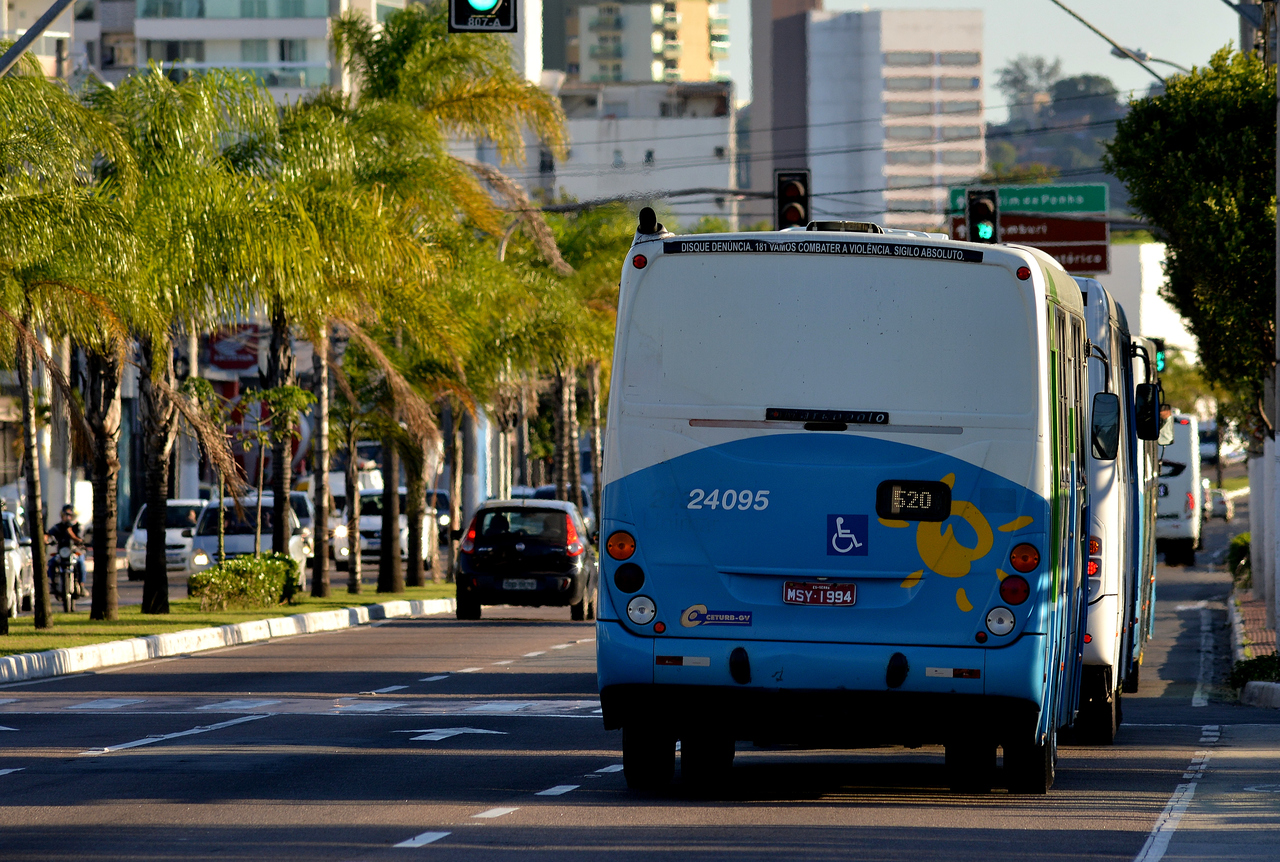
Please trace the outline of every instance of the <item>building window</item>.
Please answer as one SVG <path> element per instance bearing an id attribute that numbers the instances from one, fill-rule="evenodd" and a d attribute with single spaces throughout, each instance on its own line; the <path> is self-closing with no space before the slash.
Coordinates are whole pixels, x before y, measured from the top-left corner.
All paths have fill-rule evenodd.
<path id="1" fill-rule="evenodd" d="M 249 63 L 264 63 L 268 62 L 268 40 L 263 39 L 259 40 L 241 40 L 240 53 L 242 62 Z"/>
<path id="2" fill-rule="evenodd" d="M 934 212 L 935 208 L 935 202 L 930 199 L 891 199 L 886 201 L 887 210 L 891 212 Z"/>
<path id="3" fill-rule="evenodd" d="M 942 76 L 939 80 L 939 88 L 945 91 L 966 91 L 975 90 L 980 88 L 980 78 L 975 76 Z"/>
<path id="4" fill-rule="evenodd" d="M 932 89 L 933 79 L 928 76 L 903 76 L 901 77 L 885 77 L 884 82 L 885 91 L 922 91 Z"/>
<path id="5" fill-rule="evenodd" d="M 268 17 L 268 12 L 266 0 L 240 0 L 240 10 L 242 18 L 264 18 Z"/>
<path id="6" fill-rule="evenodd" d="M 981 105 L 980 101 L 955 101 L 951 102 L 943 102 L 941 113 L 946 114 L 975 114 L 980 113 Z"/>
<path id="7" fill-rule="evenodd" d="M 932 126 L 889 126 L 885 128 L 886 138 L 890 140 L 921 141 L 928 141 L 933 140 L 934 130 Z"/>
<path id="8" fill-rule="evenodd" d="M 939 153 L 941 165 L 976 165 L 982 162 L 983 155 L 981 151 L 973 150 L 944 150 Z"/>
<path id="9" fill-rule="evenodd" d="M 655 151 L 651 149 L 645 150 L 644 161 L 644 165 L 651 168 L 655 163 Z"/>
<path id="10" fill-rule="evenodd" d="M 927 66 L 933 63 L 933 52 L 903 52 L 886 52 L 884 56 L 884 66 Z"/>
<path id="11" fill-rule="evenodd" d="M 905 151 L 892 151 L 886 152 L 886 163 L 890 165 L 929 165 L 933 163 L 934 155 L 931 150 L 907 150 Z"/>
<path id="12" fill-rule="evenodd" d="M 204 42 L 200 40 L 147 40 L 146 45 L 147 60 L 154 60 L 159 63 L 188 62 L 204 62 Z"/>
<path id="13" fill-rule="evenodd" d="M 942 66 L 972 66 L 981 64 L 981 54 L 978 52 L 942 52 L 939 56 L 939 61 Z"/>
<path id="14" fill-rule="evenodd" d="M 625 163 L 623 155 L 623 151 L 619 149 L 615 149 L 613 152 L 613 157 L 612 166 L 616 169 L 620 169 L 625 167 Z"/>
<path id="15" fill-rule="evenodd" d="M 305 17 L 305 4 L 304 0 L 278 0 L 279 4 L 279 17 L 284 18 L 298 18 Z"/>
<path id="16" fill-rule="evenodd" d="M 920 116 L 933 114 L 934 109 L 933 102 L 915 101 L 894 101 L 885 103 L 885 113 L 891 116 Z"/>
<path id="17" fill-rule="evenodd" d="M 102 69 L 129 68 L 136 66 L 136 44 L 135 37 L 130 33 L 110 33 L 102 35 Z"/>
<path id="18" fill-rule="evenodd" d="M 975 140 L 981 138 L 981 128 L 978 126 L 969 126 L 945 126 L 941 127 L 941 134 L 942 140 L 947 141 L 962 140 L 971 139 Z"/>
<path id="19" fill-rule="evenodd" d="M 279 41 L 280 59 L 283 62 L 305 62 L 307 59 L 307 53 L 306 40 L 302 39 L 283 39 Z"/>
<path id="20" fill-rule="evenodd" d="M 889 176 L 887 179 L 887 189 L 910 189 L 933 188 L 933 181 L 931 176 L 918 176 Z"/>

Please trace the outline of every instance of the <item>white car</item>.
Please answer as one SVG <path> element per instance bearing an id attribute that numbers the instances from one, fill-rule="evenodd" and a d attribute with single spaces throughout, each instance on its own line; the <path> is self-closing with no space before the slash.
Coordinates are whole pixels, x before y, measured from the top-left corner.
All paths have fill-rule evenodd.
<path id="1" fill-rule="evenodd" d="M 165 541 L 166 551 L 166 567 L 168 571 L 185 571 L 191 546 L 191 538 L 183 535 L 183 531 L 193 529 L 207 501 L 199 499 L 176 499 L 167 501 Z M 136 516 L 133 529 L 126 543 L 127 576 L 130 581 L 140 580 L 145 576 L 147 533 L 145 525 L 146 504 L 144 504 Z"/>
<path id="2" fill-rule="evenodd" d="M 1166 565 L 1195 565 L 1197 548 L 1200 544 L 1203 515 L 1202 495 L 1204 491 L 1201 481 L 1198 424 L 1194 416 L 1174 414 L 1171 423 L 1174 440 L 1160 449 L 1160 469 L 1157 490 L 1157 516 L 1155 532 L 1158 543 L 1164 551 Z"/>
<path id="3" fill-rule="evenodd" d="M 360 494 L 359 545 L 364 566 L 376 565 L 380 557 L 382 520 L 382 489 L 361 489 Z M 424 511 L 422 531 L 423 543 L 423 569 L 428 572 L 433 566 L 438 543 L 436 511 L 428 506 Z M 345 511 L 338 516 L 333 532 L 334 556 L 340 567 L 346 567 L 351 554 L 347 523 L 348 517 Z M 408 521 L 405 509 L 407 489 L 400 487 L 400 551 L 403 562 L 408 560 Z"/>
<path id="4" fill-rule="evenodd" d="M 30 539 L 19 530 L 14 513 L 5 511 L 3 515 L 4 533 L 5 574 L 9 593 L 7 605 L 11 616 L 16 617 L 20 611 L 31 610 L 34 597 L 34 582 Z"/>
<path id="5" fill-rule="evenodd" d="M 223 541 L 226 559 L 253 555 L 255 536 L 254 516 L 257 509 L 257 496 L 240 499 L 240 507 L 245 517 L 238 517 L 234 498 L 224 498 L 222 503 L 223 523 Z M 190 538 L 192 543 L 190 556 L 186 571 L 188 576 L 213 566 L 218 561 L 218 504 L 209 504 L 203 510 Z M 305 592 L 308 572 L 306 564 L 309 548 L 293 508 L 287 509 L 290 526 L 288 553 L 298 564 L 300 572 L 299 590 Z M 271 519 L 274 508 L 274 497 L 264 494 L 262 498 L 262 522 L 260 534 L 260 549 L 265 552 L 272 549 L 272 534 Z"/>

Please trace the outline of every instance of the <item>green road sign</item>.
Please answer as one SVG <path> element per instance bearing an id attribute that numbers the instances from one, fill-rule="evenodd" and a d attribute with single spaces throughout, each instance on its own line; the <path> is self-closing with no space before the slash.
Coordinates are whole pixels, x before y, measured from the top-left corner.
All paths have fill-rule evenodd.
<path id="1" fill-rule="evenodd" d="M 1047 213 L 1105 213 L 1108 209 L 1108 186 L 1104 183 L 1089 184 L 1057 185 L 1052 184 L 1005 186 L 998 187 L 1000 212 Z M 951 187 L 949 191 L 949 212 L 954 213 L 963 213 L 965 204 L 965 188 Z"/>

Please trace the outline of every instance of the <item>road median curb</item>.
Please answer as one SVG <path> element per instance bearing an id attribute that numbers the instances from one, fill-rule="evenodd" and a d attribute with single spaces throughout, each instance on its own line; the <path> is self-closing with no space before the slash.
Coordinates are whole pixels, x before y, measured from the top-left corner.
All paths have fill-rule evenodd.
<path id="1" fill-rule="evenodd" d="M 429 600 L 399 600 L 364 606 L 355 606 L 329 611 L 317 611 L 213 627 L 159 634 L 76 647 L 61 648 L 0 658 L 0 682 L 17 682 L 82 672 L 102 668 L 303 634 L 332 631 L 368 624 L 375 620 L 428 616 L 455 612 L 455 599 L 433 599 Z"/>
<path id="2" fill-rule="evenodd" d="M 1280 683 L 1256 681 L 1248 681 L 1239 695 L 1241 704 L 1259 707 L 1280 708 Z"/>

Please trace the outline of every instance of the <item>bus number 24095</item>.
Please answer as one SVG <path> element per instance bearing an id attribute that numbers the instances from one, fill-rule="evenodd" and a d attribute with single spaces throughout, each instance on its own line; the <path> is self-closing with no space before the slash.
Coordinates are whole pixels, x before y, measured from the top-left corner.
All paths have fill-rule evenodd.
<path id="1" fill-rule="evenodd" d="M 690 493 L 690 499 L 687 505 L 687 509 L 703 509 L 703 508 L 746 511 L 750 509 L 763 510 L 768 508 L 770 491 L 762 490 L 753 492 L 749 490 L 736 491 L 732 489 L 721 490 L 713 489 L 709 493 L 696 487 Z"/>

